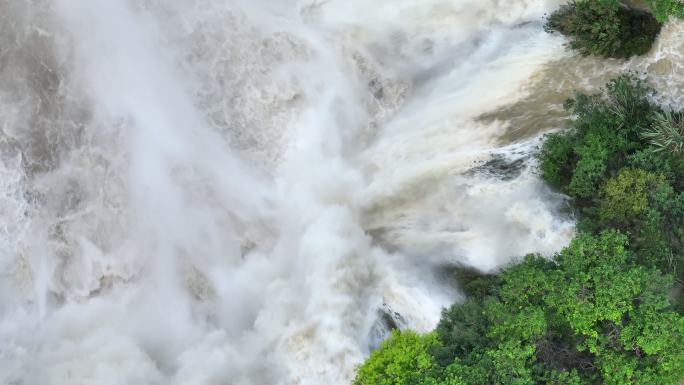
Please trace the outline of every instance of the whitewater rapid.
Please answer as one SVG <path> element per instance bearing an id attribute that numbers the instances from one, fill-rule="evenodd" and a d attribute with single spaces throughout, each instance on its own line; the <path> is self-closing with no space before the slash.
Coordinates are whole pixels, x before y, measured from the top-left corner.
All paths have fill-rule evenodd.
<path id="1" fill-rule="evenodd" d="M 551 255 L 574 236 L 573 219 L 563 214 L 564 198 L 546 188 L 535 174 L 532 156 L 542 134 L 562 125 L 561 101 L 576 89 L 591 89 L 624 68 L 655 72 L 655 83 L 682 82 L 682 23 L 668 23 L 652 54 L 623 64 L 573 56 L 563 48 L 563 38 L 544 33 L 541 18 L 561 1 L 431 0 L 119 0 L 0 0 L 0 385 L 137 384 L 325 385 L 349 384 L 355 368 L 386 335 L 390 326 L 427 331 L 435 326 L 442 308 L 462 298 L 444 272 L 459 263 L 490 272 L 531 251 Z M 680 91 L 660 96 L 663 103 L 682 104 Z"/>

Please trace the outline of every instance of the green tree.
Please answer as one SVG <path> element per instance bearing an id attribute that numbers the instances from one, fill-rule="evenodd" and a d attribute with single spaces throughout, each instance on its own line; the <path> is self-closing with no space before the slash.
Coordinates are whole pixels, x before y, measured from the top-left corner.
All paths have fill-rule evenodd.
<path id="1" fill-rule="evenodd" d="M 656 198 L 653 196 L 659 192 L 668 196 L 672 196 L 672 191 L 664 176 L 638 169 L 623 168 L 617 176 L 607 181 L 602 189 L 601 201 L 599 207 L 599 218 L 607 223 L 611 223 L 618 227 L 625 227 L 645 214 L 652 205 L 651 201 Z"/>
<path id="2" fill-rule="evenodd" d="M 606 0 L 578 0 L 562 6 L 548 17 L 545 27 L 548 32 L 560 32 L 570 38 L 569 46 L 584 55 L 594 55 L 619 58 L 625 58 L 635 55 L 642 55 L 648 52 L 660 31 L 661 25 L 654 16 L 647 12 L 637 9 L 621 6 L 618 1 Z"/>
<path id="3" fill-rule="evenodd" d="M 628 155 L 645 148 L 649 145 L 640 137 L 643 127 L 651 125 L 655 110 L 648 100 L 653 91 L 637 79 L 629 75 L 624 75 L 610 81 L 600 94 L 590 96 L 579 94 L 566 102 L 565 108 L 577 118 L 570 120 L 568 130 L 548 136 L 539 154 L 540 168 L 543 177 L 548 183 L 582 202 L 577 202 L 580 208 L 595 199 L 602 183 L 627 163 Z"/>
<path id="4" fill-rule="evenodd" d="M 429 384 L 427 377 L 435 365 L 434 358 L 428 353 L 437 343 L 436 334 L 419 335 L 411 331 L 402 332 L 395 329 L 389 339 L 384 342 L 379 349 L 375 350 L 364 364 L 358 368 L 356 378 L 352 384 L 357 385 L 392 385 Z"/>
<path id="5" fill-rule="evenodd" d="M 631 248 L 640 264 L 647 267 L 656 267 L 675 276 L 678 287 L 673 293 L 682 292 L 684 276 L 684 204 L 684 157 L 677 150 L 676 139 L 656 140 L 649 133 L 659 126 L 680 124 L 682 114 L 678 112 L 666 113 L 649 101 L 653 91 L 635 78 L 628 75 L 612 80 L 601 93 L 596 95 L 577 95 L 566 103 L 566 108 L 577 118 L 569 120 L 568 129 L 548 136 L 539 154 L 540 168 L 543 178 L 551 185 L 573 198 L 578 217 L 578 228 L 584 231 L 597 232 L 607 228 L 617 228 L 629 236 Z M 678 308 L 684 310 L 684 304 L 679 294 L 676 301 L 683 304 Z"/>
<path id="6" fill-rule="evenodd" d="M 684 348 L 678 343 L 684 336 L 684 319 L 672 310 L 667 296 L 671 281 L 657 270 L 639 266 L 627 246 L 627 237 L 615 231 L 607 231 L 596 237 L 582 233 L 552 261 L 529 255 L 522 263 L 503 272 L 496 295 L 479 301 L 466 301 L 445 311 L 437 329 L 439 343 L 432 348 L 438 365 L 446 366 L 445 370 L 456 373 L 469 384 L 527 384 L 550 383 L 585 384 L 676 384 L 684 375 Z"/>
<path id="7" fill-rule="evenodd" d="M 547 135 L 540 156 L 540 162 L 539 167 L 546 182 L 557 189 L 564 190 L 570 184 L 574 171 L 574 167 L 578 160 L 578 155 L 575 150 L 578 138 L 574 132 L 562 132 Z"/>

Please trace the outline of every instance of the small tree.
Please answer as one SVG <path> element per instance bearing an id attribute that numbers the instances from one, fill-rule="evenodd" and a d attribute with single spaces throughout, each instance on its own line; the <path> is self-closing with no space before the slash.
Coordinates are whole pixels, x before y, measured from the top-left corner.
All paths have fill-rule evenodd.
<path id="1" fill-rule="evenodd" d="M 649 51 L 662 26 L 649 12 L 621 6 L 619 2 L 614 0 L 578 0 L 565 5 L 550 15 L 545 25 L 546 30 L 550 32 L 560 32 L 570 38 L 569 46 L 584 55 L 594 55 L 618 58 L 625 58 L 635 55 L 643 55 Z"/>
<path id="2" fill-rule="evenodd" d="M 384 342 L 379 349 L 375 350 L 364 364 L 358 368 L 356 378 L 352 385 L 409 385 L 416 384 L 423 380 L 434 367 L 435 363 L 429 352 L 438 342 L 435 334 L 420 335 L 411 331 L 401 331 L 395 330 L 389 339 Z"/>
<path id="3" fill-rule="evenodd" d="M 599 216 L 601 220 L 618 225 L 625 225 L 646 213 L 650 206 L 650 201 L 658 189 L 664 187 L 669 187 L 664 176 L 638 169 L 622 169 L 616 177 L 608 180 L 602 189 L 602 199 L 599 208 Z"/>

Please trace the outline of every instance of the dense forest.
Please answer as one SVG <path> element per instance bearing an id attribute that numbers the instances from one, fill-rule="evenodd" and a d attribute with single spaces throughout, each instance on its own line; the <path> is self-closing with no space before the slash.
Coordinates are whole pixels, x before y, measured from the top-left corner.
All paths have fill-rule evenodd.
<path id="1" fill-rule="evenodd" d="M 495 275 L 470 272 L 458 276 L 467 299 L 443 311 L 442 318 L 434 332 L 425 335 L 397 330 L 358 369 L 354 385 L 599 384 L 678 384 L 684 377 L 684 300 L 682 295 L 684 279 L 684 113 L 654 103 L 656 91 L 635 74 L 628 73 L 611 80 L 598 94 L 575 94 L 564 104 L 569 116 L 564 130 L 547 135 L 538 155 L 539 173 L 547 184 L 570 198 L 577 223 L 577 235 L 570 245 L 550 259 L 531 254 Z M 684 4 L 675 0 L 649 0 L 644 8 L 614 0 L 583 0 L 564 5 L 544 21 L 547 32 L 567 35 L 569 47 L 584 55 L 624 58 L 647 53 L 668 17 L 684 17 Z"/>

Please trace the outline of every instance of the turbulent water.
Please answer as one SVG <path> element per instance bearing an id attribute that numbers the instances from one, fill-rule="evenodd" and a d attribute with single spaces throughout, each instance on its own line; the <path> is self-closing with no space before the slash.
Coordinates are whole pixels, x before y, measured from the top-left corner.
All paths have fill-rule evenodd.
<path id="1" fill-rule="evenodd" d="M 563 49 L 563 39 L 543 32 L 542 17 L 561 2 L 534 0 L 117 0 L 0 0 L 0 385 L 81 384 L 293 384 L 349 384 L 355 368 L 393 326 L 428 331 L 438 322 L 440 309 L 462 298 L 445 271 L 461 263 L 488 272 L 530 251 L 550 255 L 573 238 L 573 219 L 563 215 L 564 198 L 546 189 L 535 174 L 531 155 L 543 132 L 559 128 L 564 114 L 559 104 L 576 89 L 593 89 L 619 71 L 632 68 L 670 91 L 658 97 L 665 105 L 683 105 L 684 25 L 668 23 L 650 55 L 624 63 L 575 57 Z"/>

